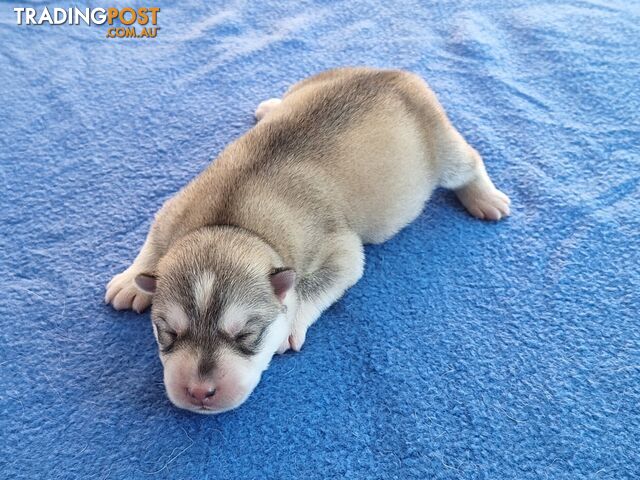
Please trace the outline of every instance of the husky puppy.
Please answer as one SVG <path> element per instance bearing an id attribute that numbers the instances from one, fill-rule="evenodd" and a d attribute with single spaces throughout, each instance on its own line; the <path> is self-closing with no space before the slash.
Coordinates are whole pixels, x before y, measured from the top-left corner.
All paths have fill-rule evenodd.
<path id="1" fill-rule="evenodd" d="M 282 98 L 261 102 L 255 113 L 258 122 L 250 131 L 229 145 L 207 169 L 162 206 L 135 261 L 125 271 L 115 276 L 107 286 L 105 301 L 117 309 L 132 309 L 141 313 L 153 302 L 151 318 L 164 370 L 164 381 L 168 397 L 176 406 L 201 413 L 218 413 L 240 406 L 256 386 L 274 354 L 302 348 L 308 328 L 362 276 L 364 263 L 363 244 L 385 242 L 418 216 L 435 187 L 452 188 L 471 215 L 485 220 L 499 220 L 509 214 L 509 200 L 491 181 L 480 156 L 453 127 L 434 94 L 420 77 L 404 71 L 364 68 L 342 68 L 319 73 L 292 86 Z"/>

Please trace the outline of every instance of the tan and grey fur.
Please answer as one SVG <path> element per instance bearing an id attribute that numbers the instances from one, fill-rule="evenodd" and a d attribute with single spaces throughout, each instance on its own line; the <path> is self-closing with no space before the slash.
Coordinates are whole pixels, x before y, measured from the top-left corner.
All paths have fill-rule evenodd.
<path id="1" fill-rule="evenodd" d="M 509 214 L 509 199 L 490 181 L 481 158 L 453 127 L 433 93 L 422 79 L 406 71 L 346 68 L 327 71 L 294 84 L 282 99 L 263 101 L 256 111 L 257 125 L 225 149 L 216 161 L 162 207 L 137 258 L 127 270 L 116 276 L 107 287 L 106 301 L 118 309 L 143 310 L 153 302 L 152 318 L 160 346 L 169 398 L 178 406 L 204 412 L 220 412 L 241 404 L 258 382 L 273 353 L 302 348 L 309 325 L 363 275 L 363 244 L 384 242 L 417 217 L 434 189 L 439 186 L 452 189 L 473 216 L 496 221 Z M 211 396 L 192 395 L 203 383 Z"/>

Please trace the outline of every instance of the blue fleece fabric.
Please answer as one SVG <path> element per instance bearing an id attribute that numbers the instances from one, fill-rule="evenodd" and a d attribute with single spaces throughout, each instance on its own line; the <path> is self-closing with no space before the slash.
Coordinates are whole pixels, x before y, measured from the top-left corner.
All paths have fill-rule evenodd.
<path id="1" fill-rule="evenodd" d="M 529 0 L 453 2 L 330 1 L 160 2 L 89 2 L 93 6 L 160 6 L 157 39 L 106 39 L 107 26 L 17 26 L 12 6 L 30 6 L 30 1 L 0 4 L 0 478 L 54 479 L 325 479 L 329 478 L 464 479 L 623 479 L 640 477 L 640 278 L 639 273 L 640 219 L 640 8 L 638 2 L 586 0 L 552 3 Z M 411 69 L 427 78 L 459 130 L 482 153 L 496 184 L 513 198 L 513 216 L 499 224 L 473 220 L 448 191 L 437 191 L 420 218 L 385 245 L 368 247 L 365 277 L 311 329 L 302 353 L 277 357 L 250 399 L 237 410 L 217 416 L 202 416 L 175 409 L 166 398 L 148 314 L 118 313 L 102 303 L 105 283 L 132 261 L 160 204 L 199 172 L 227 144 L 253 126 L 252 112 L 261 100 L 281 95 L 292 82 L 329 67 L 357 64 Z M 63 0 L 49 6 L 73 6 Z"/>

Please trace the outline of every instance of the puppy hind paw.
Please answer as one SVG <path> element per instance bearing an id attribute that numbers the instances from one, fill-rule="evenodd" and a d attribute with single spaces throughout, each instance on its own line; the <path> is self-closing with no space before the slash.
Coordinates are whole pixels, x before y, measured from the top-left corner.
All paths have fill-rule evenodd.
<path id="1" fill-rule="evenodd" d="M 490 189 L 465 188 L 456 192 L 458 197 L 470 214 L 479 219 L 497 221 L 510 215 L 510 200 L 508 196 L 494 187 Z"/>
<path id="2" fill-rule="evenodd" d="M 278 98 L 271 98 L 260 103 L 255 111 L 254 115 L 257 121 L 261 120 L 279 106 L 282 100 Z"/>

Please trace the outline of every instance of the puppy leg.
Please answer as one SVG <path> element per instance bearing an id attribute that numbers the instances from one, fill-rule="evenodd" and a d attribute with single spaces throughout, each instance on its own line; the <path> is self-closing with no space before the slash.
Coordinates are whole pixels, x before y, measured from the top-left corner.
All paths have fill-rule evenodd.
<path id="1" fill-rule="evenodd" d="M 294 317 L 291 333 L 287 343 L 286 341 L 277 352 L 282 353 L 290 348 L 299 352 L 305 341 L 308 328 L 318 319 L 322 312 L 339 299 L 347 289 L 354 285 L 362 277 L 364 265 L 364 257 L 361 239 L 355 234 L 350 232 L 334 237 L 333 241 L 327 242 L 330 247 L 329 253 L 317 270 L 301 279 L 296 288 L 299 299 L 299 305 Z"/>
<path id="2" fill-rule="evenodd" d="M 189 224 L 184 222 L 185 209 L 189 202 L 180 196 L 184 194 L 184 190 L 167 200 L 158 211 L 144 243 L 139 253 L 131 266 L 121 273 L 113 277 L 106 287 L 105 303 L 111 303 L 116 310 L 132 309 L 140 313 L 146 309 L 152 302 L 152 293 L 155 289 L 156 279 L 154 275 L 160 260 L 168 250 L 174 241 L 190 229 Z"/>
<path id="3" fill-rule="evenodd" d="M 264 117 L 268 115 L 279 106 L 282 102 L 282 100 L 278 98 L 271 98 L 260 103 L 255 111 L 254 115 L 257 121 L 261 121 Z"/>
<path id="4" fill-rule="evenodd" d="M 452 129 L 449 140 L 438 154 L 441 167 L 441 186 L 454 190 L 459 200 L 474 217 L 487 220 L 498 220 L 510 214 L 510 199 L 502 192 L 496 188 L 487 173 L 482 159 L 478 152 L 467 144 L 457 131 Z"/>
<path id="5" fill-rule="evenodd" d="M 149 293 L 144 292 L 136 285 L 135 280 L 138 275 L 154 271 L 158 260 L 153 250 L 151 236 L 150 232 L 141 250 L 131 266 L 119 274 L 115 275 L 106 287 L 105 303 L 111 303 L 116 310 L 131 309 L 139 313 L 143 312 L 147 308 L 151 305 L 152 297 Z"/>

